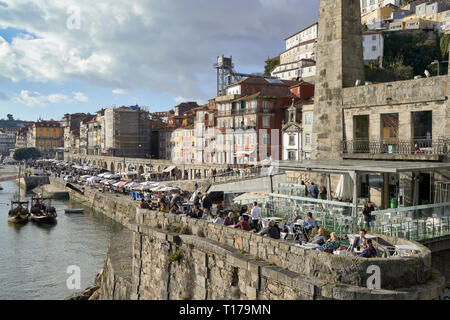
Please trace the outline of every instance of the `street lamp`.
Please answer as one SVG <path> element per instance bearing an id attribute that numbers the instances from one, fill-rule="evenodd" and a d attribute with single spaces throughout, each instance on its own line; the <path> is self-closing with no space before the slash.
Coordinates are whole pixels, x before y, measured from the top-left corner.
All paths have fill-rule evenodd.
<path id="1" fill-rule="evenodd" d="M 433 60 L 435 61 L 431 62 L 431 65 L 433 65 L 437 64 L 437 74 L 439 77 L 440 73 L 440 63 L 446 63 L 449 61 L 443 61 Z"/>

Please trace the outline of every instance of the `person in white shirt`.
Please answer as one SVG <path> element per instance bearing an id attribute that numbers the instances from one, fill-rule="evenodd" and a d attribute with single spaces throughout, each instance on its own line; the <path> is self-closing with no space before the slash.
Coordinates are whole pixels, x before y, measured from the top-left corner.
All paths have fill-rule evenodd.
<path id="1" fill-rule="evenodd" d="M 214 220 L 214 223 L 217 224 L 224 224 L 223 214 L 221 213 L 219 213 Z"/>
<path id="2" fill-rule="evenodd" d="M 253 207 L 251 211 L 252 224 L 251 225 L 253 230 L 254 228 L 257 232 L 260 229 L 259 224 L 262 218 L 261 209 L 262 208 L 259 208 L 256 201 L 253 203 Z"/>

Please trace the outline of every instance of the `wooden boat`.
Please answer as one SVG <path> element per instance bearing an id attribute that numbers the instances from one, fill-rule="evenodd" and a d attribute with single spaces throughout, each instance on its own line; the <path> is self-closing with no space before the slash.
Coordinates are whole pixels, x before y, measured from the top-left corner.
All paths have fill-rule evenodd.
<path id="1" fill-rule="evenodd" d="M 33 197 L 32 200 L 33 205 L 31 209 L 31 220 L 35 222 L 42 223 L 55 223 L 57 215 L 55 208 L 51 206 L 51 198 L 47 198 Z"/>
<path id="2" fill-rule="evenodd" d="M 66 214 L 75 213 L 79 214 L 84 213 L 84 209 L 65 209 L 65 212 Z"/>
<path id="3" fill-rule="evenodd" d="M 28 222 L 28 221 L 30 214 L 28 207 L 28 201 L 21 201 L 20 198 L 20 188 L 19 186 L 18 193 L 18 197 L 16 201 L 15 200 L 11 200 L 11 208 L 9 212 L 8 213 L 8 222 L 15 223 L 24 223 Z M 16 177 L 20 177 L 21 167 L 21 165 L 19 165 L 19 175 Z"/>
<path id="4" fill-rule="evenodd" d="M 15 223 L 27 223 L 30 215 L 28 208 L 28 201 L 11 201 L 11 209 L 8 214 L 8 222 Z"/>

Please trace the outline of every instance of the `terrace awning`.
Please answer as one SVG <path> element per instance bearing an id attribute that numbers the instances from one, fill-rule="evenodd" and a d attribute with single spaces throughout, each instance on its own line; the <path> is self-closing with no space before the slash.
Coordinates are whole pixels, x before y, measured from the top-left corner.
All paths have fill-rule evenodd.
<path id="1" fill-rule="evenodd" d="M 352 172 L 367 173 L 399 173 L 425 171 L 435 171 L 447 169 L 450 169 L 450 163 L 438 162 L 397 161 L 358 160 L 305 160 L 301 161 L 278 161 L 278 169 L 286 171 L 300 171 L 317 172 L 335 174 L 343 174 Z"/>
<path id="2" fill-rule="evenodd" d="M 164 169 L 164 171 L 162 172 L 166 173 L 170 172 L 176 168 L 176 166 L 169 166 L 168 168 Z"/>

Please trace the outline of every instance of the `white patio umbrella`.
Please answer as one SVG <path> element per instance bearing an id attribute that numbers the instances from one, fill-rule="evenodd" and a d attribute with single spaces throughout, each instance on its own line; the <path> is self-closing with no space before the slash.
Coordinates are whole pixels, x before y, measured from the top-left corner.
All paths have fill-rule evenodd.
<path id="1" fill-rule="evenodd" d="M 352 199 L 353 197 L 353 182 L 349 175 L 345 174 L 341 176 L 335 194 L 336 198 L 344 200 L 347 199 Z"/>
<path id="2" fill-rule="evenodd" d="M 267 201 L 268 197 L 268 194 L 258 193 L 254 193 L 248 192 L 234 198 L 233 201 L 235 203 L 243 204 L 247 204 L 251 203 L 255 201 L 259 202 L 263 202 Z"/>
<path id="3" fill-rule="evenodd" d="M 128 189 L 133 189 L 139 186 L 140 186 L 140 184 L 135 182 L 133 182 L 131 183 L 126 185 L 125 188 Z"/>

